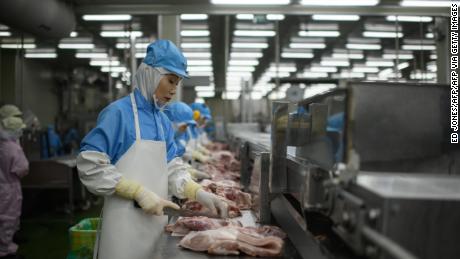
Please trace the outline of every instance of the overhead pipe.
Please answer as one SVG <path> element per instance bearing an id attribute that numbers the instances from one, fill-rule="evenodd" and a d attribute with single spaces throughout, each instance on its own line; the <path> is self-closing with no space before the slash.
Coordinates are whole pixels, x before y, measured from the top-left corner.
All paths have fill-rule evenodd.
<path id="1" fill-rule="evenodd" d="M 51 38 L 61 38 L 68 37 L 75 27 L 76 23 L 75 15 L 72 9 L 62 2 L 55 0 L 0 0 L 0 22 L 10 27 L 42 37 Z"/>

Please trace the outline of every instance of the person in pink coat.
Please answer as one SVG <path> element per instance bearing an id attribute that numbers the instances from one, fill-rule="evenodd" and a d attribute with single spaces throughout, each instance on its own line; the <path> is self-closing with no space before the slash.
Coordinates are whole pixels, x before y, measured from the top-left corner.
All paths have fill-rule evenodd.
<path id="1" fill-rule="evenodd" d="M 18 247 L 13 241 L 13 235 L 19 230 L 22 201 L 22 195 L 20 179 L 28 173 L 29 166 L 27 160 L 21 147 L 17 142 L 18 138 L 21 134 L 21 130 L 25 126 L 20 117 L 14 116 L 0 117 L 0 258 L 17 258 L 16 254 Z"/>

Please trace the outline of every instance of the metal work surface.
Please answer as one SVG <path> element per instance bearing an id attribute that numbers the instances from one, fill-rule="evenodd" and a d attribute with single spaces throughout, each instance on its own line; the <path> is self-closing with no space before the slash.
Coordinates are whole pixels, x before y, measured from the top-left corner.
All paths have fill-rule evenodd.
<path id="1" fill-rule="evenodd" d="M 460 176 L 417 174 L 378 173 L 373 173 L 365 172 L 359 174 L 357 180 L 358 185 L 372 191 L 381 196 L 387 198 L 430 199 L 451 200 L 460 200 Z"/>

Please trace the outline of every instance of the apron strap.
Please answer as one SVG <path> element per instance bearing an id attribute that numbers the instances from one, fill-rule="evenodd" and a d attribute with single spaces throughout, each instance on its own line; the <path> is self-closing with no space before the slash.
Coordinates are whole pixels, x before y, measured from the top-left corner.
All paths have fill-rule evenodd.
<path id="1" fill-rule="evenodd" d="M 134 117 L 135 126 L 136 138 L 137 141 L 141 140 L 140 129 L 139 124 L 138 113 L 137 104 L 135 99 L 134 92 L 133 92 L 130 94 L 132 106 Z"/>

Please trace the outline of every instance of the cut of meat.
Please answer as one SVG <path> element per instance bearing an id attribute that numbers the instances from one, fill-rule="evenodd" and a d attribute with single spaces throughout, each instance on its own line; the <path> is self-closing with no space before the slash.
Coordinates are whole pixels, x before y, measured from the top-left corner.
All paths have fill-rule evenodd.
<path id="1" fill-rule="evenodd" d="M 176 235 L 185 235 L 192 231 L 201 231 L 215 229 L 227 226 L 241 226 L 240 222 L 236 220 L 226 219 L 213 219 L 205 217 L 184 217 L 178 219 L 174 224 L 170 224 L 165 227 L 165 231 L 173 233 Z"/>
<path id="2" fill-rule="evenodd" d="M 210 211 L 199 203 L 195 201 L 186 201 L 182 206 L 183 209 L 185 209 L 202 212 L 209 213 L 210 213 Z M 229 218 L 233 218 L 237 217 L 241 215 L 241 212 L 234 202 L 231 201 L 226 199 L 221 199 L 226 202 L 228 206 L 228 216 Z"/>
<path id="3" fill-rule="evenodd" d="M 214 181 L 210 180 L 204 180 L 200 183 L 206 190 L 231 201 L 235 202 L 235 205 L 240 209 L 251 209 L 252 203 L 252 198 L 250 194 L 242 191 L 239 183 L 229 180 Z"/>
<path id="4" fill-rule="evenodd" d="M 278 227 L 277 226 L 267 225 L 262 225 L 264 226 L 256 227 L 246 227 L 241 231 L 247 234 L 250 234 L 255 232 L 256 233 L 263 236 L 275 236 L 283 239 L 286 238 L 286 235 L 284 231 Z"/>
<path id="5" fill-rule="evenodd" d="M 179 245 L 185 248 L 196 251 L 206 251 L 211 254 L 218 254 L 222 255 L 237 254 L 241 251 L 248 255 L 265 257 L 270 256 L 277 256 L 281 254 L 282 248 L 284 243 L 281 238 L 273 236 L 265 236 L 258 234 L 254 231 L 244 231 L 244 228 L 238 227 L 224 227 L 218 229 L 195 232 L 191 232 L 184 237 L 180 242 Z"/>
<path id="6" fill-rule="evenodd" d="M 217 142 L 213 142 L 213 143 L 206 145 L 206 148 L 211 151 L 216 151 L 227 150 L 229 149 L 229 145 L 227 144 Z"/>

